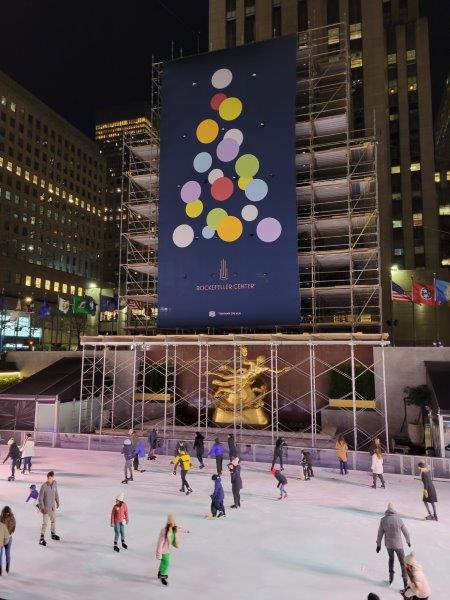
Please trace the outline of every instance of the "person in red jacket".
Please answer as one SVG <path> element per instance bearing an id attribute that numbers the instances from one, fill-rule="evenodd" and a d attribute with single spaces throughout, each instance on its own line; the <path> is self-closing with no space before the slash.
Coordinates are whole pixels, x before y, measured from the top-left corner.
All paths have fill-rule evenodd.
<path id="1" fill-rule="evenodd" d="M 128 510 L 127 505 L 124 501 L 124 494 L 120 493 L 117 497 L 111 513 L 111 525 L 114 529 L 114 545 L 113 547 L 114 551 L 119 552 L 118 541 L 120 535 L 123 550 L 129 548 L 125 542 L 125 535 L 124 528 L 125 524 L 128 524 Z"/>

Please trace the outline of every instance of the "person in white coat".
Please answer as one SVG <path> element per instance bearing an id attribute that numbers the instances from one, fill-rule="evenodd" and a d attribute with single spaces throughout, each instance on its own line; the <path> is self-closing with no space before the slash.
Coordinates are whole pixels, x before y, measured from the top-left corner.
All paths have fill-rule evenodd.
<path id="1" fill-rule="evenodd" d="M 383 454 L 381 449 L 377 449 L 372 456 L 372 463 L 371 467 L 373 479 L 372 489 L 376 489 L 377 485 L 377 478 L 379 478 L 381 482 L 381 487 L 385 489 L 385 481 L 383 475 Z"/>
<path id="2" fill-rule="evenodd" d="M 22 464 L 22 474 L 25 474 L 28 468 L 28 473 L 32 472 L 31 471 L 31 460 L 35 455 L 35 443 L 32 437 L 32 433 L 28 433 L 24 443 L 20 449 L 21 450 Z"/>
<path id="3" fill-rule="evenodd" d="M 408 585 L 404 593 L 404 598 L 407 598 L 411 600 L 427 600 L 431 595 L 431 590 L 427 580 L 424 575 L 422 566 L 417 561 L 414 552 L 412 552 L 405 557 L 405 564 L 409 580 Z"/>

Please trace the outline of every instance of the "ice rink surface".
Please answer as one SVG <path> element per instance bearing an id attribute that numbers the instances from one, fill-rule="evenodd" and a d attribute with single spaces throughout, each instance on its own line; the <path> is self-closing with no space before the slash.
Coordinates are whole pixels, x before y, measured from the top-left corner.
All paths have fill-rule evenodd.
<path id="1" fill-rule="evenodd" d="M 369 473 L 353 472 L 343 479 L 336 470 L 317 469 L 314 481 L 298 480 L 299 468 L 286 467 L 288 499 L 279 502 L 274 478 L 265 464 L 242 463 L 242 508 L 238 511 L 227 508 L 232 504 L 230 480 L 226 468 L 223 476 L 227 517 L 217 520 L 206 520 L 212 483 L 213 465 L 211 460 L 203 471 L 194 468 L 187 477 L 195 493 L 187 497 L 179 492 L 181 477 L 172 475 L 168 457 L 158 457 L 157 461 L 145 461 L 146 473 L 136 473 L 134 483 L 122 486 L 123 458 L 115 453 L 38 448 L 32 475 L 18 475 L 15 482 L 6 482 L 10 465 L 0 465 L 0 502 L 11 506 L 17 520 L 17 530 L 13 537 L 11 574 L 0 577 L 0 598 L 10 600 L 105 600 L 148 599 L 277 600 L 281 598 L 303 600 L 365 600 L 370 591 L 377 593 L 382 600 L 399 599 L 402 583 L 398 564 L 393 587 L 387 587 L 387 554 L 384 546 L 379 555 L 375 551 L 378 523 L 389 501 L 393 502 L 410 532 L 414 549 L 431 584 L 433 600 L 447 600 L 450 596 L 450 483 L 437 482 L 439 523 L 425 521 L 421 481 L 406 476 L 386 475 L 387 489 L 372 490 Z M 61 504 L 57 520 L 57 532 L 63 540 L 54 543 L 47 534 L 48 547 L 38 546 L 41 518 L 33 503 L 25 504 L 29 485 L 34 482 L 39 487 L 49 469 L 55 469 Z M 156 577 L 158 566 L 154 553 L 157 536 L 169 512 L 175 514 L 179 523 L 192 533 L 181 535 L 180 549 L 173 549 L 169 588 L 164 588 Z M 129 550 L 113 551 L 113 532 L 108 523 L 116 495 L 124 490 L 131 521 L 125 530 Z"/>

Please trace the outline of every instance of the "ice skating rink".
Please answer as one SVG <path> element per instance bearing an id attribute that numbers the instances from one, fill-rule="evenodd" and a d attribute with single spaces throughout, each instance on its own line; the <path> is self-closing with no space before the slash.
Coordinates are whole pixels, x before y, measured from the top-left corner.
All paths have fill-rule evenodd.
<path id="1" fill-rule="evenodd" d="M 161 598 L 184 600 L 212 599 L 217 600 L 276 600 L 280 598 L 304 600 L 365 600 L 370 591 L 377 593 L 382 600 L 399 599 L 402 585 L 398 564 L 393 587 L 387 587 L 387 554 L 384 547 L 378 555 L 375 551 L 378 522 L 389 501 L 393 502 L 411 533 L 412 545 L 432 586 L 432 600 L 448 600 L 450 585 L 450 483 L 436 482 L 440 522 L 425 522 L 421 482 L 410 477 L 386 475 L 387 489 L 372 490 L 368 473 L 352 472 L 344 480 L 336 470 L 316 469 L 316 479 L 307 482 L 296 479 L 299 469 L 286 467 L 288 500 L 278 501 L 275 480 L 269 472 L 269 464 L 242 463 L 243 492 L 241 510 L 228 509 L 226 519 L 206 520 L 212 486 L 213 462 L 208 460 L 203 471 L 194 468 L 187 477 L 195 493 L 187 497 L 179 492 L 181 477 L 172 475 L 168 457 L 158 457 L 157 461 L 145 461 L 146 473 L 136 473 L 134 483 L 122 486 L 123 460 L 121 454 L 38 448 L 32 475 L 18 475 L 15 482 L 6 482 L 10 464 L 0 465 L 0 502 L 11 506 L 17 518 L 17 530 L 13 537 L 11 574 L 0 577 L 0 598 L 10 600 L 105 600 Z M 57 532 L 63 539 L 59 542 L 48 541 L 47 547 L 38 546 L 41 518 L 33 503 L 24 504 L 30 483 L 40 485 L 49 469 L 55 470 L 61 502 L 57 520 Z M 168 512 L 174 513 L 179 523 L 190 530 L 190 534 L 182 535 L 180 549 L 173 549 L 169 588 L 164 588 L 156 577 L 158 563 L 154 555 L 156 539 Z M 130 514 L 130 523 L 125 530 L 129 550 L 113 551 L 113 531 L 108 524 L 116 494 L 123 490 Z M 227 509 L 232 503 L 229 475 L 226 469 L 223 478 Z"/>

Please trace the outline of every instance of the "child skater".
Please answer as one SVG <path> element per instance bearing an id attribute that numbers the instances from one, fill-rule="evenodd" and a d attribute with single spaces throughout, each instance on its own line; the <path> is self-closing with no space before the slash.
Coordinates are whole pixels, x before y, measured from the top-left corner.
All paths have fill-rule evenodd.
<path id="1" fill-rule="evenodd" d="M 377 484 L 376 486 L 377 477 L 380 479 L 382 488 L 385 488 L 385 481 L 383 475 L 383 463 L 384 459 L 383 454 L 380 448 L 376 448 L 372 456 L 372 462 L 371 467 L 373 479 L 373 483 L 371 487 L 376 490 Z"/>
<path id="2" fill-rule="evenodd" d="M 285 487 L 287 484 L 287 478 L 282 474 L 280 470 L 276 469 L 272 469 L 272 473 L 278 482 L 277 486 L 280 490 L 280 495 L 278 499 L 281 500 L 284 498 L 287 498 L 287 491 L 286 493 Z"/>
<path id="3" fill-rule="evenodd" d="M 301 453 L 301 464 L 303 468 L 303 473 L 305 480 L 309 480 L 312 477 L 314 477 L 314 475 L 312 467 L 312 462 L 310 452 L 306 451 L 307 450 L 302 450 Z"/>
<path id="4" fill-rule="evenodd" d="M 168 577 L 170 565 L 171 553 L 171 546 L 178 548 L 179 546 L 178 533 L 189 533 L 189 530 L 183 528 L 177 525 L 175 517 L 169 513 L 166 525 L 161 531 L 158 538 L 156 550 L 156 559 L 160 561 L 158 573 L 158 577 L 163 585 L 168 585 Z"/>
<path id="5" fill-rule="evenodd" d="M 418 463 L 419 471 L 420 471 L 424 489 L 423 490 L 423 501 L 427 510 L 428 515 L 426 516 L 426 520 L 433 520 L 438 521 L 436 509 L 436 504 L 438 500 L 435 487 L 433 483 L 430 470 L 426 465 L 425 461 L 421 461 Z M 433 515 L 431 512 L 430 507 L 430 503 L 433 511 Z"/>
<path id="6" fill-rule="evenodd" d="M 226 515 L 224 505 L 224 492 L 222 484 L 220 475 L 215 474 L 211 477 L 214 482 L 214 490 L 212 495 L 211 493 L 211 513 L 213 518 L 219 518 Z"/>
<path id="7" fill-rule="evenodd" d="M 30 499 L 37 501 L 39 494 L 36 488 L 36 486 L 35 484 L 31 484 L 29 488 L 30 492 L 26 500 L 27 504 Z M 36 502 L 35 505 L 36 506 L 37 506 Z"/>
<path id="8" fill-rule="evenodd" d="M 128 516 L 128 510 L 127 505 L 124 501 L 124 493 L 119 493 L 111 512 L 111 525 L 114 529 L 114 545 L 113 547 L 114 551 L 119 552 L 118 541 L 120 535 L 123 550 L 129 548 L 125 542 L 124 525 L 129 523 Z"/>
<path id="9" fill-rule="evenodd" d="M 174 465 L 173 473 L 175 476 L 178 464 L 180 464 L 182 486 L 179 492 L 185 492 L 187 496 L 193 491 L 186 479 L 186 475 L 190 469 L 192 465 L 191 464 L 190 456 L 186 450 L 183 448 L 179 450 L 178 456 L 170 462 Z"/>

